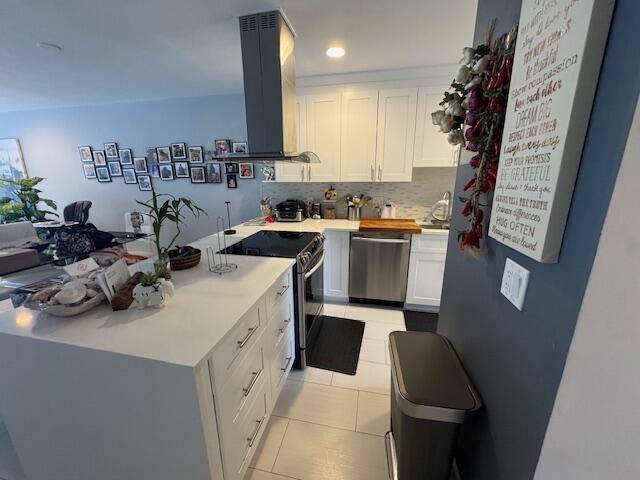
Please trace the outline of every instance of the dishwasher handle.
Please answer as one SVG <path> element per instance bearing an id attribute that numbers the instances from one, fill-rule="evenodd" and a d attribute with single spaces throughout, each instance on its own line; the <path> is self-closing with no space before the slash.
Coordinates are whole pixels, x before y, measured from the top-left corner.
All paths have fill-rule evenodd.
<path id="1" fill-rule="evenodd" d="M 351 240 L 353 241 L 373 243 L 392 244 L 408 244 L 410 241 L 407 239 L 401 239 L 381 238 L 359 237 L 354 236 Z"/>

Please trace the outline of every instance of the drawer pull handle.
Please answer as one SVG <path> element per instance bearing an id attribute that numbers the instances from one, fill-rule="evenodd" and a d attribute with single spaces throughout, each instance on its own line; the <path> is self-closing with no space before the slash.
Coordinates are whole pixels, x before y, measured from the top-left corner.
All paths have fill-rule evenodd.
<path id="1" fill-rule="evenodd" d="M 247 437 L 247 441 L 249 442 L 248 447 L 248 449 L 252 447 L 257 437 L 260 430 L 262 424 L 265 418 L 265 416 L 264 415 L 261 419 L 257 420 L 256 419 L 257 426 L 254 432 L 251 437 Z"/>
<path id="2" fill-rule="evenodd" d="M 246 344 L 255 332 L 256 331 L 258 327 L 252 327 L 248 329 L 248 333 L 247 334 L 242 340 L 237 340 L 238 348 L 242 349 Z"/>
<path id="3" fill-rule="evenodd" d="M 290 322 L 291 321 L 291 317 L 290 317 L 286 320 L 284 320 L 283 325 L 283 326 L 279 328 L 279 330 L 280 334 L 284 333 L 285 330 L 287 326 Z"/>
<path id="4" fill-rule="evenodd" d="M 284 285 L 280 291 L 278 292 L 277 293 L 278 296 L 282 296 L 286 293 L 289 288 L 289 285 Z"/>
<path id="5" fill-rule="evenodd" d="M 259 377 L 262 372 L 262 369 L 258 370 L 260 371 L 252 372 L 252 379 L 248 386 L 243 388 L 242 390 L 244 394 L 245 397 L 249 396 Z"/>
<path id="6" fill-rule="evenodd" d="M 293 358 L 293 356 L 290 356 L 286 358 L 286 362 L 285 366 L 280 369 L 284 372 L 288 369 L 288 368 Z"/>

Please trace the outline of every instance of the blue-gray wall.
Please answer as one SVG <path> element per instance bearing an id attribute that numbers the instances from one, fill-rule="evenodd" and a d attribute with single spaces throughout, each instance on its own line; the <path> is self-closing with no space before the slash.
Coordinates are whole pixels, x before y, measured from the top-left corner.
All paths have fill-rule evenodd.
<path id="1" fill-rule="evenodd" d="M 454 234 L 450 236 L 443 291 L 439 331 L 452 340 L 484 400 L 485 409 L 464 429 L 457 457 L 463 480 L 527 480 L 533 477 L 597 246 L 640 88 L 640 72 L 635 52 L 640 44 L 640 3 L 635 0 L 618 0 L 615 11 L 565 233 L 559 263 L 550 265 L 538 263 L 490 239 L 487 258 L 476 260 L 458 250 Z M 507 255 L 531 271 L 524 311 L 519 312 L 498 292 Z M 498 17 L 497 31 L 507 31 L 519 17 L 519 0 L 479 0 L 475 40 L 482 41 L 489 19 Z M 471 174 L 468 165 L 459 167 L 456 184 L 457 194 Z M 459 213 L 461 206 L 457 200 L 453 225 L 462 230 L 466 222 Z M 603 318 L 602 322 L 615 322 L 613 318 Z"/>
<path id="2" fill-rule="evenodd" d="M 246 141 L 244 98 L 241 94 L 165 100 L 5 113 L 0 113 L 0 138 L 16 138 L 20 140 L 29 176 L 41 176 L 47 180 L 42 184 L 43 195 L 58 202 L 60 215 L 65 204 L 78 200 L 91 200 L 94 204 L 91 210 L 91 220 L 101 229 L 124 230 L 124 212 L 138 208 L 134 200 L 148 200 L 151 192 L 141 192 L 136 185 L 124 185 L 122 178 L 114 178 L 112 183 L 102 183 L 84 178 L 77 146 L 89 145 L 102 150 L 104 142 L 116 141 L 120 148 L 132 148 L 134 156 L 144 156 L 148 147 L 167 146 L 171 143 L 181 142 L 211 150 L 215 139 L 224 138 Z M 198 222 L 190 221 L 183 230 L 182 242 L 191 241 L 215 231 L 215 217 L 224 213 L 226 219 L 225 200 L 232 200 L 232 222 L 237 223 L 259 215 L 260 173 L 256 171 L 256 180 L 240 180 L 238 190 L 227 189 L 226 184 L 192 184 L 189 179 L 166 181 L 153 179 L 155 188 L 160 192 L 191 197 L 210 213 Z"/>

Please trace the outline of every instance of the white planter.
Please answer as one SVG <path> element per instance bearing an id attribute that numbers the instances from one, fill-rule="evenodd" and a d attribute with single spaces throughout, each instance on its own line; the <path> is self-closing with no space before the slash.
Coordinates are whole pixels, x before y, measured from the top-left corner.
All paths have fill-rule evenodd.
<path id="1" fill-rule="evenodd" d="M 164 306 L 166 297 L 172 295 L 173 295 L 173 284 L 165 279 L 160 279 L 157 283 L 151 286 L 143 286 L 141 283 L 135 286 L 132 293 L 136 307 L 140 309 L 151 307 L 160 308 Z"/>

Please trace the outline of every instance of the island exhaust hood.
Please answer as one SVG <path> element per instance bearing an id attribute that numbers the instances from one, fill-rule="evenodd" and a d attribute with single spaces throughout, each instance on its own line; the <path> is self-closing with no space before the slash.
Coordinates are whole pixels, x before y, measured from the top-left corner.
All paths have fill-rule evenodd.
<path id="1" fill-rule="evenodd" d="M 294 33 L 280 11 L 276 10 L 243 16 L 239 18 L 243 71 L 248 143 L 249 153 L 229 154 L 229 158 L 258 162 L 287 161 L 309 163 L 319 162 L 318 157 L 311 152 L 298 153 L 297 148 L 295 60 L 294 59 Z"/>

